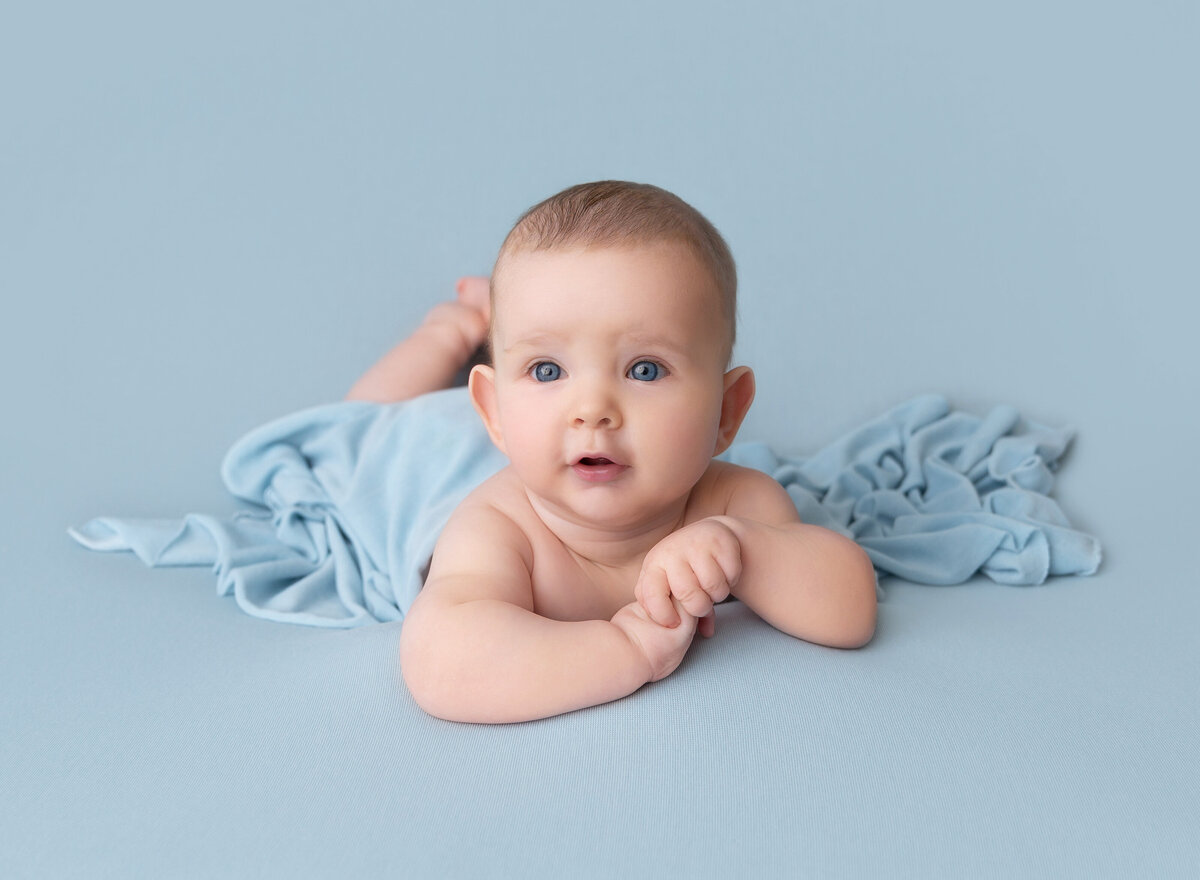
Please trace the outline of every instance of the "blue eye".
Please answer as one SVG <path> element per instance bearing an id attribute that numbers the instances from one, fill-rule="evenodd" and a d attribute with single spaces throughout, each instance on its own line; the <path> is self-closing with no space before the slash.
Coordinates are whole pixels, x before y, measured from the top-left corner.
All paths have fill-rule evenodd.
<path id="1" fill-rule="evenodd" d="M 628 374 L 632 378 L 641 381 L 653 381 L 661 377 L 664 371 L 660 365 L 651 361 L 640 361 L 632 366 Z"/>
<path id="2" fill-rule="evenodd" d="M 550 362 L 540 362 L 534 366 L 532 373 L 535 379 L 539 382 L 552 382 L 561 377 L 561 370 L 559 366 Z"/>

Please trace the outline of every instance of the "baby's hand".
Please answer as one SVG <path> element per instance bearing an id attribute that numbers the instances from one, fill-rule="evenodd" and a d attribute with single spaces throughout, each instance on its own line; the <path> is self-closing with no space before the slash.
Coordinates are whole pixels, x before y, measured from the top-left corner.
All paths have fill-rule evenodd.
<path id="1" fill-rule="evenodd" d="M 740 543 L 732 529 L 718 517 L 710 517 L 687 526 L 669 535 L 652 548 L 645 558 L 635 589 L 635 597 L 653 621 L 667 627 L 675 627 L 681 622 L 672 598 L 693 617 L 704 619 L 700 627 L 702 635 L 712 636 L 714 603 L 727 598 L 740 576 L 742 568 Z"/>
<path id="2" fill-rule="evenodd" d="M 651 620 L 642 606 L 637 602 L 632 602 L 618 610 L 611 620 L 612 624 L 618 627 L 641 652 L 649 663 L 651 674 L 650 681 L 657 681 L 668 676 L 679 666 L 696 633 L 698 621 L 683 609 L 679 608 L 680 624 L 673 628 L 664 627 Z"/>

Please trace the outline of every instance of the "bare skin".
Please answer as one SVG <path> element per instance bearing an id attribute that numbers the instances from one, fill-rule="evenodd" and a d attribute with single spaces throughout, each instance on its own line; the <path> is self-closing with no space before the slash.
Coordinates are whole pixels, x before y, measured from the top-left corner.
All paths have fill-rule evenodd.
<path id="1" fill-rule="evenodd" d="M 835 647 L 857 647 L 869 641 L 875 624 L 874 576 L 862 549 L 833 532 L 800 523 L 790 499 L 773 478 L 711 459 L 732 442 L 753 397 L 753 374 L 744 366 L 728 371 L 701 356 L 721 347 L 696 293 L 705 283 L 678 251 L 643 249 L 546 256 L 509 268 L 493 343 L 495 363 L 471 372 L 471 396 L 494 441 L 514 464 L 477 488 L 455 512 L 439 540 L 425 586 L 408 613 L 401 635 L 401 668 L 411 693 L 428 713 L 454 720 L 501 723 L 543 717 L 617 699 L 676 670 L 696 634 L 713 635 L 713 604 L 733 595 L 778 629 L 800 638 Z M 417 331 L 385 356 L 352 390 L 350 397 L 393 402 L 447 386 L 488 331 L 487 278 L 460 280 L 456 301 L 436 307 Z M 582 316 L 558 307 L 566 301 L 592 304 Z M 566 462 L 558 463 L 562 444 L 571 447 Z"/>
<path id="2" fill-rule="evenodd" d="M 346 400 L 366 400 L 384 403 L 408 400 L 423 394 L 450 387 L 456 375 L 468 362 L 486 338 L 489 316 L 489 279 L 469 275 L 458 280 L 456 287 L 457 299 L 438 304 L 430 311 L 421 325 L 407 338 L 399 343 L 356 381 L 346 396 Z"/>

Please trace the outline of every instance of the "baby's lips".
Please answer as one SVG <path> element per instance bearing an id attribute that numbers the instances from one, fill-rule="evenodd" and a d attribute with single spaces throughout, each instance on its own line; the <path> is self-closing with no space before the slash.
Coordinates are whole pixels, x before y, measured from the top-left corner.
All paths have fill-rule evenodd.
<path id="1" fill-rule="evenodd" d="M 617 479 L 629 468 L 606 456 L 582 456 L 570 467 L 576 475 L 587 482 L 599 484 L 608 483 Z"/>
<path id="2" fill-rule="evenodd" d="M 591 453 L 582 455 L 575 460 L 574 464 L 588 466 L 599 466 L 611 464 L 624 467 L 623 463 L 610 456 L 599 453 Z"/>

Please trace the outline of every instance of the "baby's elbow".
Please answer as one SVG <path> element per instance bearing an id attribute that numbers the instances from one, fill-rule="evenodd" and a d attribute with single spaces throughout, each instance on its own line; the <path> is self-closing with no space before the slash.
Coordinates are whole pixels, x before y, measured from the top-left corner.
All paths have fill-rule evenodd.
<path id="1" fill-rule="evenodd" d="M 858 649 L 868 644 L 874 637 L 877 621 L 877 582 L 874 568 L 867 553 L 856 543 L 847 540 L 845 567 L 845 604 L 838 633 L 830 643 L 834 647 L 849 649 Z"/>
<path id="2" fill-rule="evenodd" d="M 407 689 L 419 707 L 429 713 L 427 706 L 430 701 L 431 683 L 427 674 L 428 666 L 425 650 L 411 621 L 405 621 L 401 631 L 399 650 L 400 673 Z"/>
<path id="3" fill-rule="evenodd" d="M 863 613 L 852 622 L 847 624 L 840 638 L 832 642 L 829 646 L 850 650 L 862 648 L 871 642 L 874 636 L 876 627 L 876 617 L 873 608 L 869 614 Z"/>
<path id="4" fill-rule="evenodd" d="M 402 626 L 399 649 L 400 672 L 405 685 L 416 704 L 427 714 L 447 720 L 460 720 L 453 705 L 451 689 L 447 685 L 444 675 L 438 674 L 443 665 L 436 655 L 436 643 L 427 638 L 420 621 L 406 620 Z"/>

